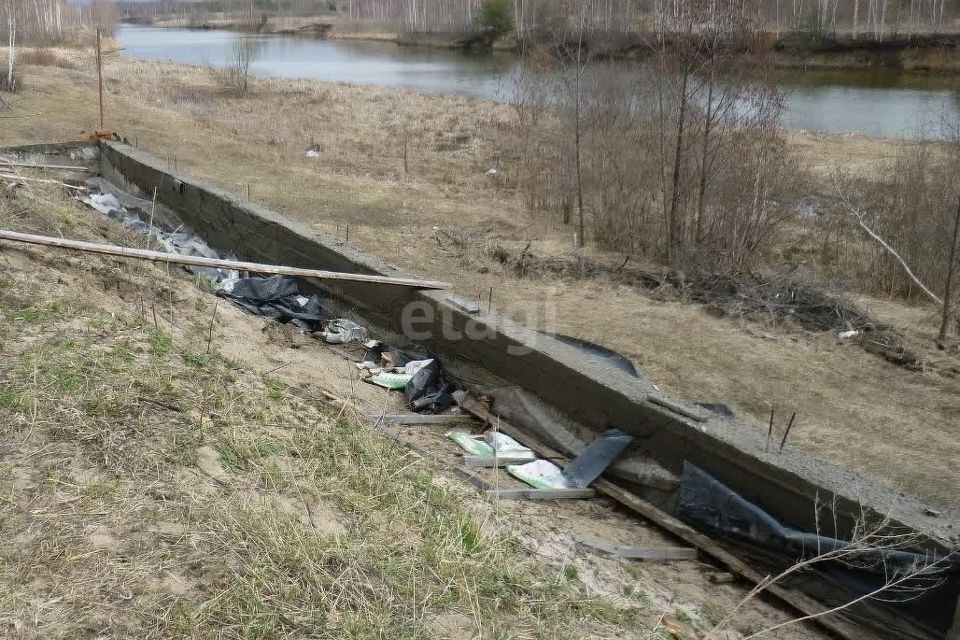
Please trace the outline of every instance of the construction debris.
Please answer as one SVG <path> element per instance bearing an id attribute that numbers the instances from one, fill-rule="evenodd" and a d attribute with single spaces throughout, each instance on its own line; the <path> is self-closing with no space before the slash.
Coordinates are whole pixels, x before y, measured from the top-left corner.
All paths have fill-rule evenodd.
<path id="1" fill-rule="evenodd" d="M 275 275 L 268 277 L 254 277 L 230 279 L 224 282 L 222 288 L 216 293 L 251 313 L 268 317 L 283 323 L 291 323 L 307 331 L 317 328 L 322 319 L 322 311 L 319 299 L 316 295 L 304 296 L 300 294 L 296 279 Z"/>
<path id="2" fill-rule="evenodd" d="M 328 322 L 322 330 L 315 334 L 329 344 L 344 344 L 354 342 L 362 342 L 366 340 L 368 336 L 367 329 L 352 321 L 347 319 L 336 319 Z"/>
<path id="3" fill-rule="evenodd" d="M 574 487 L 585 488 L 592 484 L 610 465 L 635 438 L 618 429 L 611 429 L 602 434 L 582 451 L 579 455 L 564 468 L 563 475 Z"/>
<path id="4" fill-rule="evenodd" d="M 459 413 L 451 413 L 438 415 L 420 414 L 371 415 L 370 418 L 386 423 L 408 426 L 423 425 L 444 425 L 461 423 L 472 419 L 473 417 Z"/>

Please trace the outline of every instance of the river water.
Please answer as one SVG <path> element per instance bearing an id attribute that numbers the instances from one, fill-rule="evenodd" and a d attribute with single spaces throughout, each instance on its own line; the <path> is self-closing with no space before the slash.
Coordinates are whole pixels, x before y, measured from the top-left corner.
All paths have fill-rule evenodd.
<path id="1" fill-rule="evenodd" d="M 115 35 L 127 57 L 168 60 L 185 63 L 223 66 L 232 54 L 237 37 L 256 38 L 259 46 L 250 70 L 255 74 L 380 85 L 410 87 L 429 92 L 455 94 L 498 100 L 510 100 L 518 59 L 510 53 L 473 53 L 421 47 L 403 47 L 388 43 L 314 39 L 280 35 L 244 35 L 229 31 L 173 29 L 121 24 Z M 882 137 L 917 136 L 923 126 L 937 122 L 942 112 L 955 119 L 960 113 L 960 81 L 953 77 L 921 76 L 886 70 L 788 71 L 781 82 L 787 96 L 784 125 L 792 128 L 842 132 L 861 132 Z"/>

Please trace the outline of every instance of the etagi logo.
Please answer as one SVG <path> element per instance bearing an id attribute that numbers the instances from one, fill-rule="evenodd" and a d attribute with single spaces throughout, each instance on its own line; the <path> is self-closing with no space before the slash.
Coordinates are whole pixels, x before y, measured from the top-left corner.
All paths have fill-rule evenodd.
<path id="1" fill-rule="evenodd" d="M 403 335 L 415 342 L 427 342 L 438 339 L 445 342 L 472 341 L 495 341 L 506 342 L 506 354 L 513 356 L 524 356 L 537 349 L 544 337 L 541 331 L 552 332 L 557 323 L 557 306 L 549 295 L 501 310 L 497 313 L 485 313 L 473 315 L 455 309 L 449 305 L 427 300 L 418 300 L 407 303 L 402 310 L 400 319 Z"/>

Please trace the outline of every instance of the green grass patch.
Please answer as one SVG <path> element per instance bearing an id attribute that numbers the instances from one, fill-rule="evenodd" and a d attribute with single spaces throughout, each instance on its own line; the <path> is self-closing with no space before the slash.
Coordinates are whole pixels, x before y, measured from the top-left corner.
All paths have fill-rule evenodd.
<path id="1" fill-rule="evenodd" d="M 172 337 L 158 329 L 150 332 L 150 345 L 151 353 L 156 356 L 163 357 L 171 353 L 174 345 Z"/>
<path id="2" fill-rule="evenodd" d="M 214 445 L 214 449 L 218 452 L 223 466 L 229 470 L 237 473 L 248 469 L 248 459 L 229 443 L 219 443 Z"/>
<path id="3" fill-rule="evenodd" d="M 19 398 L 17 393 L 14 389 L 7 387 L 0 387 L 0 408 L 14 409 L 18 406 Z"/>

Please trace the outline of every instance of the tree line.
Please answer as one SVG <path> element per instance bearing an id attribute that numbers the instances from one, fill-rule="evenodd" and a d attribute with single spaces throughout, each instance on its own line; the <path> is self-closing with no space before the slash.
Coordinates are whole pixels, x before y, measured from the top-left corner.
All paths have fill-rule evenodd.
<path id="1" fill-rule="evenodd" d="M 14 41 L 26 45 L 52 45 L 71 41 L 79 32 L 88 32 L 98 28 L 111 28 L 115 25 L 118 15 L 118 11 L 109 0 L 94 0 L 88 3 L 82 4 L 61 0 L 4 0 L 0 13 L 1 20 L 0 33 L 9 44 L 12 33 Z"/>
<path id="2" fill-rule="evenodd" d="M 693 3 L 683 0 L 579 0 L 573 3 L 554 0 L 174 0 L 128 1 L 117 3 L 128 17 L 153 17 L 174 14 L 203 14 L 243 10 L 271 14 L 307 15 L 334 14 L 356 22 L 369 22 L 404 31 L 463 31 L 485 26 L 477 17 L 492 8 L 507 15 L 511 30 L 521 39 L 555 28 L 558 23 L 572 24 L 583 17 L 588 28 L 594 31 L 648 32 L 667 21 L 677 22 L 694 3 L 702 7 L 724 4 L 710 0 Z M 960 8 L 953 0 L 744 0 L 744 12 L 751 14 L 763 30 L 776 34 L 790 32 L 846 38 L 883 40 L 955 30 Z M 72 4 L 61 0 L 37 0 L 36 5 L 52 7 L 55 13 Z"/>
<path id="3" fill-rule="evenodd" d="M 720 2 L 691 3 L 684 0 L 582 0 L 572 3 L 549 0 L 338 0 L 334 4 L 338 11 L 355 20 L 369 20 L 392 24 L 410 31 L 437 29 L 467 29 L 474 26 L 477 14 L 485 4 L 495 3 L 508 6 L 517 35 L 521 37 L 555 26 L 559 19 L 574 23 L 583 15 L 586 27 L 594 30 L 619 30 L 644 31 L 664 22 L 681 20 L 683 12 L 691 10 L 691 4 L 720 6 Z M 754 15 L 762 29 L 775 32 L 792 31 L 880 39 L 896 36 L 908 36 L 919 33 L 941 33 L 958 16 L 958 7 L 947 0 L 759 0 L 745 3 L 743 11 Z"/>
<path id="4" fill-rule="evenodd" d="M 791 263 L 794 276 L 855 285 L 861 290 L 910 299 L 925 298 L 942 307 L 945 333 L 954 285 L 960 230 L 960 122 L 944 122 L 919 141 L 897 143 L 895 157 L 875 176 L 845 176 L 838 169 L 827 194 L 787 141 L 782 119 L 786 102 L 765 43 L 765 29 L 752 4 L 736 0 L 675 0 L 651 33 L 652 52 L 645 62 L 601 60 L 587 41 L 594 25 L 588 9 L 572 0 L 556 0 L 573 18 L 524 51 L 514 93 L 516 129 L 505 143 L 514 162 L 513 180 L 527 211 L 567 224 L 576 247 L 588 244 L 661 263 L 682 271 L 743 274 Z M 698 38 L 674 39 L 673 35 L 697 32 Z"/>

